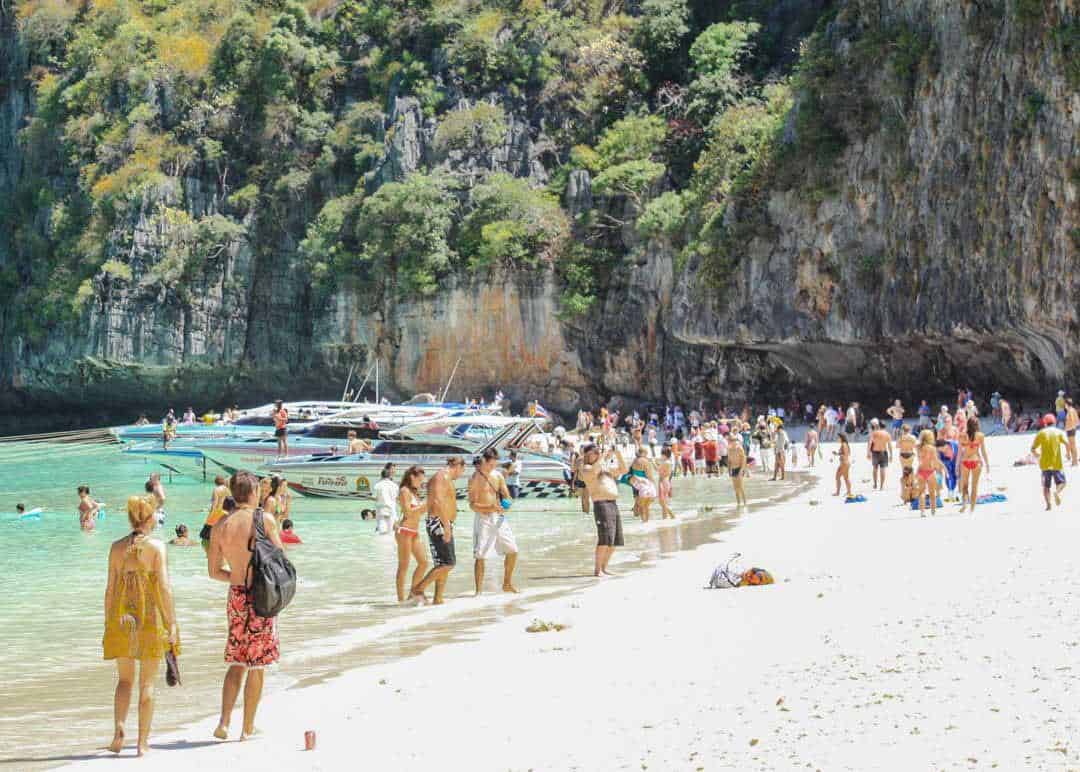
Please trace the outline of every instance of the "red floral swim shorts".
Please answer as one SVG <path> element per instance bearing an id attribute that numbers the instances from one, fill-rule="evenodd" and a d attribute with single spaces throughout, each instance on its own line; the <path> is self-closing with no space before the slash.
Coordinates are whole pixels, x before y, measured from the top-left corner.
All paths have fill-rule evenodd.
<path id="1" fill-rule="evenodd" d="M 276 663 L 279 658 L 279 641 L 276 629 L 276 618 L 260 618 L 255 612 L 250 591 L 247 587 L 232 585 L 229 590 L 227 604 L 228 636 L 224 657 L 226 663 L 243 665 L 249 668 L 261 668 Z"/>

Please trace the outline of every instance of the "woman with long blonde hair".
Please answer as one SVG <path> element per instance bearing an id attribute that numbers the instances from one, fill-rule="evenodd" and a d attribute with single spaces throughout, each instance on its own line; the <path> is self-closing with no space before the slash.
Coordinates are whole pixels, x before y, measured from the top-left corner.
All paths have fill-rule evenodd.
<path id="1" fill-rule="evenodd" d="M 936 475 L 937 471 L 943 467 L 938 455 L 934 433 L 930 429 L 921 431 L 917 448 L 918 458 L 918 465 L 917 474 L 919 478 L 918 496 L 920 516 L 925 516 L 925 495 L 929 492 L 931 515 L 936 515 L 936 505 L 938 494 L 938 483 Z"/>
<path id="2" fill-rule="evenodd" d="M 114 698 L 114 737 L 108 748 L 116 754 L 122 750 L 125 736 L 124 727 L 129 709 L 138 661 L 139 665 L 138 735 L 137 754 L 142 757 L 149 749 L 148 741 L 154 706 L 154 682 L 165 654 L 170 650 L 179 655 L 180 645 L 173 598 L 169 580 L 165 544 L 150 535 L 156 524 L 154 499 L 147 497 L 131 496 L 127 505 L 131 533 L 113 543 L 109 553 L 107 586 L 104 599 L 105 625 L 103 652 L 105 660 L 116 660 L 118 677 Z"/>

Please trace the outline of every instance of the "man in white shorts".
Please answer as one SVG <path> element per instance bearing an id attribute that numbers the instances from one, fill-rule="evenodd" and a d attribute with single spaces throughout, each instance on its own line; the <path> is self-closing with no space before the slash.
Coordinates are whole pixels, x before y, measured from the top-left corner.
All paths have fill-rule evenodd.
<path id="1" fill-rule="evenodd" d="M 397 521 L 397 498 L 399 490 L 399 484 L 393 479 L 395 468 L 392 463 L 387 463 L 381 473 L 381 479 L 373 488 L 373 493 L 376 505 L 376 534 L 388 534 L 391 530 L 391 525 Z"/>
<path id="2" fill-rule="evenodd" d="M 510 507 L 512 500 L 504 478 L 498 469 L 498 452 L 489 447 L 476 463 L 476 470 L 468 483 L 468 498 L 470 506 L 474 513 L 474 574 L 476 595 L 481 594 L 486 560 L 498 556 L 504 556 L 504 575 L 502 588 L 506 592 L 517 592 L 511 581 L 517 558 L 518 548 L 505 514 Z"/>

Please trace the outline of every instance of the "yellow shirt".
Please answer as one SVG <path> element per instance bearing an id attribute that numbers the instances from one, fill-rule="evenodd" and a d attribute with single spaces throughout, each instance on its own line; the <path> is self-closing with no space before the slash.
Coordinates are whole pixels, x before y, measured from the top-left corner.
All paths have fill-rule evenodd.
<path id="1" fill-rule="evenodd" d="M 1058 396 L 1055 401 L 1055 405 L 1056 411 L 1060 413 L 1065 410 L 1065 398 Z"/>
<path id="2" fill-rule="evenodd" d="M 1038 451 L 1039 457 L 1040 469 L 1044 471 L 1059 471 L 1063 468 L 1061 448 L 1066 444 L 1066 438 L 1064 432 L 1054 427 L 1046 427 L 1038 432 L 1033 443 L 1032 449 Z"/>

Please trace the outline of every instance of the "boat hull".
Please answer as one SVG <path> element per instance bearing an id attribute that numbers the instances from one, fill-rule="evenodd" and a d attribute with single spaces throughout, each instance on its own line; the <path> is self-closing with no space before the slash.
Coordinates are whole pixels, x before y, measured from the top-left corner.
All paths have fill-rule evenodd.
<path id="1" fill-rule="evenodd" d="M 270 471 L 284 476 L 290 488 L 305 496 L 344 499 L 371 499 L 385 463 L 390 459 L 401 473 L 411 465 L 422 466 L 428 478 L 446 466 L 446 459 L 437 457 L 425 459 L 404 457 L 391 459 L 372 457 L 362 460 L 350 456 L 348 461 L 314 461 L 304 460 L 275 462 L 267 466 Z M 531 470 L 528 460 L 521 478 L 520 499 L 542 499 L 564 497 L 570 493 L 563 465 L 553 459 L 542 464 L 533 461 Z M 469 475 L 465 474 L 456 481 L 457 498 L 464 498 Z"/>

